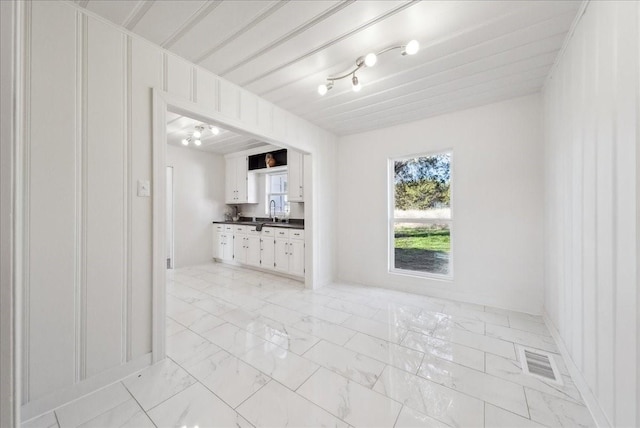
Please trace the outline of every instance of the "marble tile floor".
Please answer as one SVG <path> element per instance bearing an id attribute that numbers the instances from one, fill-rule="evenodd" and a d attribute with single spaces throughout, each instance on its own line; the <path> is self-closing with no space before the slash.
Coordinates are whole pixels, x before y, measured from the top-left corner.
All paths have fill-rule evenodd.
<path id="1" fill-rule="evenodd" d="M 299 282 L 277 276 L 217 263 L 169 271 L 167 285 L 167 359 L 112 385 L 23 424 L 23 427 L 334 427 L 589 427 L 595 425 L 564 365 L 555 344 L 541 318 L 536 316 L 372 287 L 336 284 L 313 291 L 304 289 Z M 554 353 L 563 378 L 563 386 L 522 374 L 516 346 L 523 345 Z"/>

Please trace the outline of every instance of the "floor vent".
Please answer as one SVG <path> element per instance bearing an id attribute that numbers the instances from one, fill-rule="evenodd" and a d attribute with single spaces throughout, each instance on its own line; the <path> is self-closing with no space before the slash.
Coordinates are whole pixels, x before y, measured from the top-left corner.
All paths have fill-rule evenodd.
<path id="1" fill-rule="evenodd" d="M 552 354 L 542 351 L 519 347 L 520 355 L 520 360 L 522 364 L 523 373 L 562 385 L 562 379 Z"/>

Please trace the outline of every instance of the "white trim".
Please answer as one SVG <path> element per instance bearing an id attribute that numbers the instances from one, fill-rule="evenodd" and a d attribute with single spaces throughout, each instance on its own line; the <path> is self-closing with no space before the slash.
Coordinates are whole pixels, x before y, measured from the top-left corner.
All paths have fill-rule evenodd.
<path id="1" fill-rule="evenodd" d="M 155 363 L 165 358 L 166 350 L 166 323 L 165 319 L 166 309 L 166 253 L 165 249 L 166 233 L 166 204 L 165 200 L 166 192 L 166 121 L 167 103 L 160 91 L 152 89 L 152 122 L 153 126 L 152 137 L 152 230 L 152 362 Z"/>
<path id="2" fill-rule="evenodd" d="M 576 386 L 582 397 L 595 422 L 597 427 L 602 428 L 608 428 L 612 426 L 609 422 L 604 411 L 600 406 L 596 397 L 590 389 L 586 380 L 574 362 L 562 338 L 546 311 L 543 311 L 543 319 L 557 346 L 568 370 L 571 378 Z"/>
<path id="3" fill-rule="evenodd" d="M 117 366 L 62 390 L 54 392 L 45 396 L 31 401 L 21 408 L 24 421 L 32 419 L 70 402 L 120 381 L 126 377 L 148 367 L 151 363 L 151 353 L 147 353 L 125 364 Z"/>

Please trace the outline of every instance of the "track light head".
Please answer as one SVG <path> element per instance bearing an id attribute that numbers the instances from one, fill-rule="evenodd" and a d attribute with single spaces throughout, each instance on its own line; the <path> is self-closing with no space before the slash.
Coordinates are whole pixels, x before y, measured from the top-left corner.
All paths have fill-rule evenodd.
<path id="1" fill-rule="evenodd" d="M 200 139 L 196 139 L 195 138 L 194 143 L 196 146 L 200 146 L 201 145 L 201 141 Z"/>
<path id="2" fill-rule="evenodd" d="M 360 91 L 362 86 L 359 81 L 359 80 L 355 74 L 354 74 L 352 78 L 352 89 L 354 92 L 358 92 Z"/>
<path id="3" fill-rule="evenodd" d="M 182 145 L 187 146 L 189 144 L 189 140 L 185 138 L 186 139 L 182 139 L 181 141 Z"/>
<path id="4" fill-rule="evenodd" d="M 374 53 L 370 53 L 366 55 L 364 59 L 364 64 L 368 67 L 373 67 L 377 62 L 377 55 Z"/>
<path id="5" fill-rule="evenodd" d="M 328 91 L 332 89 L 333 85 L 333 82 L 331 81 L 327 82 L 329 83 L 323 84 L 318 86 L 318 93 L 322 96 L 324 96 Z"/>
<path id="6" fill-rule="evenodd" d="M 402 55 L 412 55 L 416 54 L 419 50 L 420 46 L 419 47 L 419 42 L 416 40 L 412 40 L 406 44 L 404 47 L 402 51 Z"/>
<path id="7" fill-rule="evenodd" d="M 220 130 L 215 126 L 210 125 L 209 128 L 209 129 L 214 136 L 219 134 Z"/>

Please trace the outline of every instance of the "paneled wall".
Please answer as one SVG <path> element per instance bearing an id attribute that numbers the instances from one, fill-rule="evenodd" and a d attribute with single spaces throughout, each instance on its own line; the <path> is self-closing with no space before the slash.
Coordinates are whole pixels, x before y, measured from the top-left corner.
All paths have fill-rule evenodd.
<path id="1" fill-rule="evenodd" d="M 546 234 L 545 310 L 592 395 L 585 397 L 597 419 L 606 419 L 611 426 L 628 427 L 640 425 L 639 337 L 638 248 L 638 207 L 640 187 L 638 183 L 639 75 L 639 2 L 590 2 L 544 92 L 546 189 Z"/>
<path id="2" fill-rule="evenodd" d="M 150 362 L 152 324 L 152 198 L 136 196 L 137 181 L 152 179 L 152 88 L 160 89 L 191 103 L 201 113 L 227 120 L 234 126 L 313 154 L 313 196 L 307 207 L 317 207 L 314 220 L 308 228 L 313 240 L 313 284 L 318 285 L 333 279 L 334 204 L 328 203 L 335 189 L 335 164 L 325 161 L 334 157 L 336 141 L 334 136 L 244 90 L 80 9 L 69 1 L 14 2 L 24 13 L 25 54 L 24 71 L 25 96 L 23 172 L 24 225 L 21 270 L 24 289 L 23 361 L 23 420 L 106 384 Z"/>

